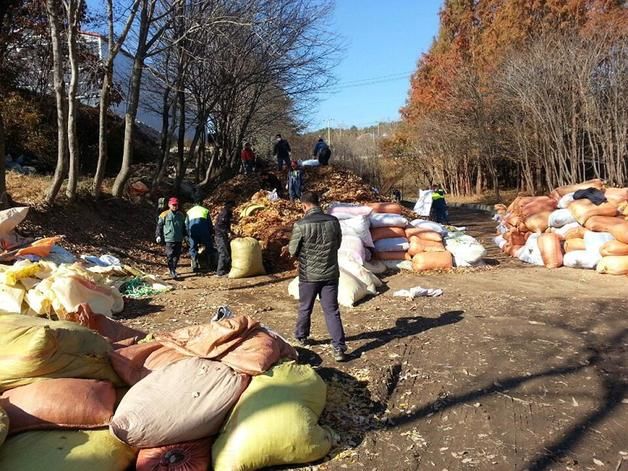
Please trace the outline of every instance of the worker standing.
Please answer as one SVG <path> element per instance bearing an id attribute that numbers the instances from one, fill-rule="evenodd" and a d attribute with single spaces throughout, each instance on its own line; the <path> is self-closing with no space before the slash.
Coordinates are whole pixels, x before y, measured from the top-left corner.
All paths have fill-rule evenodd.
<path id="1" fill-rule="evenodd" d="M 281 134 L 276 134 L 276 141 L 273 148 L 273 155 L 276 157 L 279 170 L 282 170 L 285 163 L 286 170 L 290 168 L 290 161 L 291 149 L 290 145 L 287 140 L 282 138 Z"/>
<path id="2" fill-rule="evenodd" d="M 227 201 L 220 212 L 216 220 L 215 231 L 215 235 L 216 249 L 218 253 L 218 259 L 216 271 L 216 276 L 223 276 L 227 274 L 230 269 L 231 265 L 230 236 L 231 235 L 232 213 L 235 206 L 235 201 Z"/>
<path id="3" fill-rule="evenodd" d="M 305 214 L 303 218 L 295 223 L 288 248 L 290 255 L 299 259 L 299 308 L 295 334 L 298 343 L 303 346 L 307 345 L 310 332 L 312 310 L 317 296 L 319 296 L 328 331 L 332 339 L 333 355 L 336 361 L 347 361 L 345 336 L 338 304 L 339 275 L 338 252 L 341 241 L 341 228 L 338 219 L 333 216 L 325 214 L 320 207 L 318 193 L 307 191 L 302 196 L 301 202 Z"/>
<path id="4" fill-rule="evenodd" d="M 331 154 L 331 150 L 329 146 L 320 136 L 314 148 L 313 153 L 313 157 L 318 160 L 321 166 L 325 166 L 328 165 Z"/>
<path id="5" fill-rule="evenodd" d="M 195 205 L 187 211 L 187 232 L 189 236 L 189 252 L 191 259 L 192 272 L 196 273 L 200 271 L 199 252 L 200 245 L 204 247 L 206 260 L 208 266 L 212 264 L 215 252 L 213 238 L 214 240 L 214 230 L 211 219 L 209 210 L 202 206 L 202 198 L 195 198 Z"/>
<path id="6" fill-rule="evenodd" d="M 449 224 L 448 219 L 448 211 L 447 204 L 445 198 L 445 190 L 437 185 L 432 185 L 432 204 L 431 209 L 432 215 L 432 219 L 436 222 L 440 224 Z"/>
<path id="7" fill-rule="evenodd" d="M 167 262 L 170 276 L 177 281 L 178 277 L 176 270 L 181 253 L 183 240 L 187 235 L 186 215 L 179 209 L 179 202 L 177 198 L 171 197 L 168 201 L 168 209 L 159 215 L 155 235 L 157 244 L 165 243 Z"/>
<path id="8" fill-rule="evenodd" d="M 303 190 L 304 185 L 303 170 L 298 167 L 298 163 L 294 160 L 291 160 L 291 168 L 288 174 L 288 179 L 286 187 L 291 202 L 294 202 L 296 200 L 300 200 Z"/>
<path id="9" fill-rule="evenodd" d="M 246 142 L 243 149 L 241 153 L 241 159 L 243 166 L 245 175 L 249 175 L 253 173 L 254 166 L 255 162 L 255 154 L 249 142 Z"/>

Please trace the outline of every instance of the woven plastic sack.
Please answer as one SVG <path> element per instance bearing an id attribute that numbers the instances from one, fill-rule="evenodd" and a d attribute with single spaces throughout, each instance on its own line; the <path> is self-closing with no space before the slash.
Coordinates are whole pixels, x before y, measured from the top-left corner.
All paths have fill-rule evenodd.
<path id="1" fill-rule="evenodd" d="M 540 234 L 538 240 L 538 244 L 545 267 L 550 268 L 557 268 L 563 265 L 563 255 L 560 238 L 557 234 L 551 233 Z"/>
<path id="2" fill-rule="evenodd" d="M 600 254 L 605 257 L 606 256 L 623 256 L 628 255 L 628 244 L 616 240 L 612 240 L 607 242 L 600 247 Z"/>
<path id="3" fill-rule="evenodd" d="M 421 219 L 417 219 L 410 222 L 410 223 L 414 228 L 418 229 L 422 232 L 432 231 L 437 232 L 444 235 L 447 231 L 444 226 L 438 223 L 431 221 Z"/>
<path id="4" fill-rule="evenodd" d="M 603 181 L 599 179 L 592 179 L 578 184 L 568 185 L 558 187 L 554 190 L 558 195 L 563 196 L 569 193 L 573 193 L 581 189 L 594 188 L 602 190 L 604 185 Z"/>
<path id="5" fill-rule="evenodd" d="M 571 192 L 566 194 L 561 197 L 560 198 L 558 202 L 558 208 L 563 209 L 567 209 L 569 205 L 573 200 L 574 192 Z"/>
<path id="6" fill-rule="evenodd" d="M 442 242 L 443 238 L 441 233 L 434 231 L 425 231 L 417 234 L 418 235 L 415 236 L 424 241 Z"/>
<path id="7" fill-rule="evenodd" d="M 571 212 L 567 209 L 557 209 L 550 213 L 548 221 L 549 227 L 559 228 L 571 223 L 576 222 Z"/>
<path id="8" fill-rule="evenodd" d="M 614 238 L 617 240 L 624 243 L 628 243 L 628 221 L 625 221 L 624 223 L 610 227 L 610 231 Z"/>
<path id="9" fill-rule="evenodd" d="M 64 428 L 89 429 L 107 426 L 113 414 L 116 400 L 116 392 L 111 383 L 97 380 L 66 378 L 47 379 L 6 391 L 0 398 L 0 407 L 4 408 L 10 419 L 10 433 L 12 434 L 30 430 Z"/>
<path id="10" fill-rule="evenodd" d="M 542 211 L 544 212 L 535 213 L 525 219 L 525 225 L 529 231 L 538 233 L 542 233 L 548 228 L 549 224 L 549 217 L 551 213 L 550 211 Z"/>
<path id="11" fill-rule="evenodd" d="M 0 448 L 5 441 L 8 434 L 9 428 L 9 419 L 7 413 L 0 406 Z"/>
<path id="12" fill-rule="evenodd" d="M 544 264 L 543 260 L 538 243 L 538 239 L 541 234 L 531 234 L 528 238 L 525 245 L 519 252 L 518 257 L 521 261 L 539 266 L 543 266 Z"/>
<path id="13" fill-rule="evenodd" d="M 597 265 L 596 270 L 599 273 L 611 274 L 616 275 L 628 275 L 628 256 L 608 256 L 602 257 Z"/>
<path id="14" fill-rule="evenodd" d="M 367 206 L 363 206 L 344 203 L 333 203 L 327 211 L 327 214 L 332 215 L 340 220 L 343 220 L 361 216 L 364 217 L 368 217 L 372 213 L 372 209 Z"/>
<path id="15" fill-rule="evenodd" d="M 338 256 L 340 257 L 344 256 L 352 259 L 361 264 L 363 263 L 366 257 L 366 252 L 362 241 L 359 237 L 353 236 L 347 236 L 343 235 L 342 237 L 340 246 L 338 252 Z"/>
<path id="16" fill-rule="evenodd" d="M 288 362 L 276 366 L 265 374 L 253 378 L 249 386 L 240 398 L 223 427 L 212 448 L 213 471 L 250 471 L 272 466 L 307 463 L 322 459 L 331 449 L 331 438 L 328 432 L 316 423 L 325 405 L 327 388 L 324 382 L 310 366 Z"/>
<path id="17" fill-rule="evenodd" d="M 153 448 L 143 449 L 139 451 L 135 467 L 135 471 L 206 471 L 210 469 L 211 461 L 211 447 L 212 443 L 211 439 L 203 439 L 193 441 Z"/>
<path id="18" fill-rule="evenodd" d="M 368 270 L 374 274 L 376 275 L 385 273 L 387 269 L 387 267 L 379 260 L 371 260 L 369 261 L 364 263 L 363 266 Z"/>
<path id="19" fill-rule="evenodd" d="M 369 217 L 371 227 L 378 227 L 393 226 L 404 227 L 408 225 L 408 220 L 404 217 L 398 214 L 376 213 L 372 213 Z"/>
<path id="20" fill-rule="evenodd" d="M 0 211 L 0 237 L 3 237 L 7 235 L 18 225 L 25 219 L 28 213 L 29 207 L 16 207 L 5 210 Z"/>
<path id="21" fill-rule="evenodd" d="M 402 214 L 402 209 L 401 205 L 397 203 L 383 202 L 375 202 L 373 203 L 367 203 L 367 206 L 372 209 L 374 213 Z"/>
<path id="22" fill-rule="evenodd" d="M 121 384 L 119 379 L 112 369 L 108 359 L 108 354 L 113 349 L 104 337 L 82 326 L 66 321 L 52 321 L 40 318 L 18 315 L 0 315 L 0 391 L 28 384 L 42 378 L 76 378 L 101 379 Z"/>
<path id="23" fill-rule="evenodd" d="M 607 242 L 615 239 L 612 234 L 604 232 L 592 232 L 590 231 L 585 234 L 583 238 L 585 242 L 585 250 L 598 254 L 599 254 L 601 247 Z"/>
<path id="24" fill-rule="evenodd" d="M 377 241 L 381 239 L 405 237 L 407 238 L 406 233 L 406 229 L 403 227 L 388 226 L 386 227 L 382 227 L 374 228 L 370 231 L 373 241 Z"/>
<path id="25" fill-rule="evenodd" d="M 564 243 L 564 249 L 565 253 L 572 252 L 578 250 L 585 250 L 586 248 L 585 243 L 583 238 L 574 238 L 572 239 L 566 240 Z"/>
<path id="26" fill-rule="evenodd" d="M 0 469 L 10 471 L 35 470 L 56 471 L 125 471 L 135 460 L 136 450 L 121 442 L 111 435 L 108 430 L 79 431 L 62 430 L 56 431 L 32 431 L 19 434 L 8 439 L 0 449 Z"/>
<path id="27" fill-rule="evenodd" d="M 446 252 L 429 252 L 419 253 L 412 258 L 412 265 L 413 271 L 423 271 L 452 268 L 453 264 L 453 259 L 450 252 L 444 251 Z"/>
<path id="28" fill-rule="evenodd" d="M 231 245 L 232 265 L 228 277 L 234 279 L 256 276 L 265 274 L 262 258 L 262 251 L 259 243 L 256 239 L 249 237 L 244 238 L 237 238 L 231 241 Z"/>
<path id="29" fill-rule="evenodd" d="M 574 268 L 595 269 L 601 257 L 598 253 L 592 252 L 585 250 L 576 250 L 565 254 L 563 257 L 563 265 L 567 267 Z"/>
<path id="30" fill-rule="evenodd" d="M 409 241 L 404 237 L 396 237 L 392 238 L 379 239 L 375 241 L 375 251 L 380 252 L 408 251 L 409 245 Z"/>
<path id="31" fill-rule="evenodd" d="M 110 353 L 110 360 L 113 368 L 125 384 L 130 385 L 134 385 L 149 374 L 151 371 L 159 369 L 188 357 L 188 356 L 173 349 L 162 345 L 158 342 L 148 342 L 129 346 L 115 350 Z"/>
<path id="32" fill-rule="evenodd" d="M 155 371 L 134 385 L 122 399 L 111 421 L 110 429 L 114 436 L 132 446 L 140 448 L 150 448 L 204 438 L 214 434 L 218 431 L 226 416 L 248 384 L 248 377 L 237 373 L 219 362 L 198 358 L 188 358 Z"/>
<path id="33" fill-rule="evenodd" d="M 605 196 L 609 202 L 617 206 L 626 201 L 628 201 L 628 188 L 607 188 L 604 193 Z"/>
<path id="34" fill-rule="evenodd" d="M 369 288 L 365 283 L 341 266 L 340 269 L 339 285 L 338 290 L 338 305 L 346 307 L 351 307 L 369 294 Z M 288 292 L 290 296 L 297 300 L 300 298 L 299 289 L 299 281 L 298 277 L 295 277 L 288 286 Z"/>
<path id="35" fill-rule="evenodd" d="M 611 228 L 615 226 L 622 226 L 624 223 L 624 219 L 620 217 L 604 216 L 593 216 L 588 218 L 585 224 L 585 228 L 591 231 L 598 232 L 611 232 Z"/>
<path id="36" fill-rule="evenodd" d="M 481 243 L 471 236 L 464 234 L 454 235 L 445 238 L 445 248 L 453 255 L 455 266 L 462 267 L 474 266 L 481 262 L 486 253 L 486 250 Z"/>
<path id="37" fill-rule="evenodd" d="M 365 247 L 373 247 L 373 241 L 370 230 L 370 224 L 368 216 L 357 216 L 346 219 L 340 221 L 340 224 L 343 237 L 348 236 L 354 236 L 360 238 Z"/>
<path id="38" fill-rule="evenodd" d="M 599 205 L 596 205 L 587 199 L 578 199 L 580 200 L 575 200 L 570 204 L 568 209 L 574 217 L 581 225 L 585 225 L 588 219 L 593 216 L 608 216 L 612 217 L 617 215 L 618 211 L 616 206 L 608 202 L 603 203 Z"/>
<path id="39" fill-rule="evenodd" d="M 340 257 L 339 262 L 340 267 L 348 272 L 357 278 L 365 284 L 369 294 L 377 295 L 377 288 L 382 286 L 382 282 L 371 272 L 363 266 L 352 260 L 341 258 Z"/>

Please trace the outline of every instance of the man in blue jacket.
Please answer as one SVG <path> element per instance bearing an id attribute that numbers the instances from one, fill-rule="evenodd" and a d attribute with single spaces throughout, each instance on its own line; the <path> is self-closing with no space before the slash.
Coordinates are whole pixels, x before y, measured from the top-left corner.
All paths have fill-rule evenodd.
<path id="1" fill-rule="evenodd" d="M 168 202 L 169 209 L 163 212 L 159 215 L 155 234 L 157 244 L 165 243 L 168 268 L 171 277 L 176 280 L 178 277 L 176 270 L 182 249 L 182 242 L 187 237 L 186 216 L 183 212 L 179 210 L 179 202 L 177 198 L 171 197 Z"/>
<path id="2" fill-rule="evenodd" d="M 199 245 L 204 246 L 206 259 L 209 266 L 214 261 L 214 230 L 209 210 L 202 206 L 202 199 L 197 197 L 194 201 L 195 205 L 187 211 L 187 232 L 189 236 L 189 252 L 191 259 L 192 272 L 196 273 L 200 271 L 199 254 Z"/>

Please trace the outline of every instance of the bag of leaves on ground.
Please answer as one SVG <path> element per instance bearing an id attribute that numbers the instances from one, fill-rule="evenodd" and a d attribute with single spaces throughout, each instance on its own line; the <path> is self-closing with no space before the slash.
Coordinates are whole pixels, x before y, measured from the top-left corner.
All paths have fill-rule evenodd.
<path id="1" fill-rule="evenodd" d="M 345 270 L 357 278 L 365 284 L 369 293 L 374 295 L 377 294 L 377 288 L 382 286 L 382 282 L 371 272 L 362 265 L 352 260 L 344 258 L 339 258 L 339 264 L 342 269 Z"/>
<path id="2" fill-rule="evenodd" d="M 253 378 L 247 390 L 243 393 L 220 432 L 212 448 L 213 471 L 242 471 L 255 470 L 271 466 L 307 463 L 321 459 L 328 453 L 331 447 L 331 438 L 328 432 L 317 423 L 326 401 L 326 384 L 310 366 L 288 362 L 276 366 L 265 374 Z"/>
<path id="3" fill-rule="evenodd" d="M 603 256 L 623 256 L 628 255 L 628 244 L 616 240 L 612 240 L 607 242 L 600 247 L 600 254 Z"/>
<path id="4" fill-rule="evenodd" d="M 0 469 L 10 471 L 34 470 L 57 471 L 124 471 L 130 467 L 135 460 L 136 450 L 121 442 L 111 435 L 107 429 L 102 430 L 80 431 L 61 430 L 47 431 L 31 431 L 18 434 L 8 439 L 0 449 Z"/>
<path id="5" fill-rule="evenodd" d="M 210 469 L 211 461 L 211 453 L 212 439 L 201 439 L 172 445 L 168 445 L 161 447 L 142 449 L 139 452 L 135 467 L 135 471 L 206 471 Z"/>
<path id="6" fill-rule="evenodd" d="M 368 216 L 357 216 L 342 220 L 340 222 L 343 239 L 346 236 L 354 236 L 359 237 L 365 247 L 373 247 L 373 241 L 370 230 L 370 224 Z"/>
<path id="7" fill-rule="evenodd" d="M 237 238 L 231 241 L 231 250 L 232 264 L 228 277 L 234 279 L 250 277 L 266 274 L 263 264 L 261 247 L 258 241 L 250 236 L 243 238 Z"/>
<path id="8" fill-rule="evenodd" d="M 471 236 L 460 233 L 450 233 L 445 239 L 445 248 L 453 255 L 455 266 L 460 267 L 466 267 L 476 265 L 482 261 L 482 257 L 486 254 L 486 250 L 481 243 Z"/>
<path id="9" fill-rule="evenodd" d="M 452 254 L 447 251 L 443 252 L 421 252 L 412 257 L 412 267 L 413 271 L 424 271 L 442 269 L 450 269 L 453 265 L 453 261 Z"/>
<path id="10" fill-rule="evenodd" d="M 125 384 L 130 385 L 134 385 L 149 374 L 151 371 L 159 369 L 176 362 L 189 357 L 189 356 L 173 349 L 165 346 L 158 342 L 146 342 L 117 349 L 110 353 L 110 360 L 113 368 Z"/>
<path id="11" fill-rule="evenodd" d="M 577 250 L 566 253 L 563 257 L 563 265 L 567 267 L 574 268 L 595 269 L 597 265 L 601 258 L 601 256 L 598 252 L 594 252 L 587 250 Z"/>
<path id="12" fill-rule="evenodd" d="M 28 384 L 43 378 L 79 378 L 107 380 L 117 384 L 122 384 L 109 363 L 108 356 L 112 348 L 105 338 L 91 330 L 69 321 L 55 321 L 29 316 L 0 314 L 0 392 L 12 388 Z"/>
<path id="13" fill-rule="evenodd" d="M 341 266 L 340 269 L 340 273 L 338 291 L 338 305 L 346 307 L 351 307 L 369 294 L 369 290 L 367 284 L 362 281 L 350 272 Z M 298 300 L 300 298 L 299 291 L 299 280 L 296 276 L 289 285 L 288 290 L 289 295 Z"/>
<path id="14" fill-rule="evenodd" d="M 550 268 L 557 268 L 563 265 L 563 254 L 560 237 L 557 234 L 551 233 L 540 234 L 538 238 L 538 244 L 545 267 Z"/>
<path id="15" fill-rule="evenodd" d="M 599 273 L 603 273 L 617 275 L 628 275 L 628 256 L 624 255 L 625 256 L 606 256 L 602 257 L 597 265 L 596 270 Z"/>
<path id="16" fill-rule="evenodd" d="M 130 388 L 122 399 L 110 423 L 110 430 L 117 438 L 132 446 L 139 448 L 151 448 L 209 437 L 217 433 L 226 416 L 248 385 L 249 377 L 235 372 L 219 362 L 193 357 L 172 364 L 153 372 Z"/>
<path id="17" fill-rule="evenodd" d="M 374 213 L 381 213 L 398 214 L 402 214 L 402 207 L 399 203 L 383 202 L 374 202 L 372 203 L 367 203 L 366 207 L 367 206 L 372 209 Z"/>
<path id="18" fill-rule="evenodd" d="M 60 378 L 58 379 L 47 379 L 5 391 L 0 398 L 0 407 L 4 408 L 9 417 L 11 434 L 30 430 L 64 428 L 87 429 L 103 427 L 108 425 L 113 413 L 116 400 L 116 391 L 110 382 L 86 379 Z"/>

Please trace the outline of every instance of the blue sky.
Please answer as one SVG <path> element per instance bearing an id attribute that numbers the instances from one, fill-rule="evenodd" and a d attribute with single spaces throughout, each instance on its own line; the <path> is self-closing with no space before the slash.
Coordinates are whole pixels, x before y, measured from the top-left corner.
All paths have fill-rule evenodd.
<path id="1" fill-rule="evenodd" d="M 337 91 L 322 97 L 317 109 L 307 119 L 310 129 L 318 129 L 326 126 L 329 118 L 333 127 L 367 126 L 378 122 L 399 119 L 398 109 L 405 103 L 409 87 L 409 74 L 414 71 L 420 55 L 428 49 L 438 29 L 438 14 L 442 0 L 336 0 L 336 6 L 331 27 L 343 36 L 347 45 L 342 61 L 334 71 L 338 81 Z M 365 86 L 368 79 L 379 82 Z"/>

